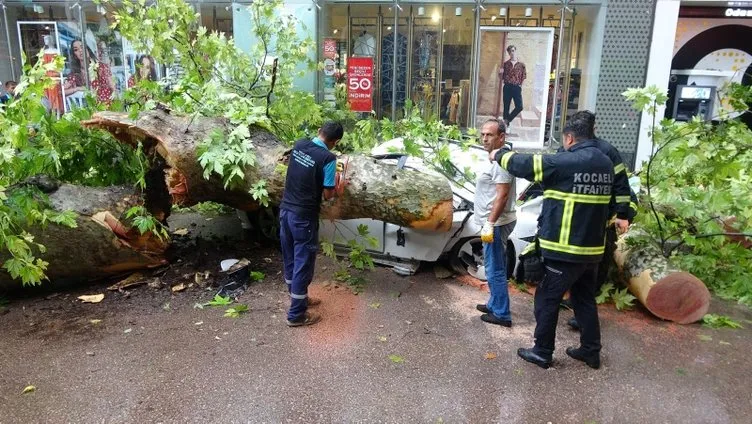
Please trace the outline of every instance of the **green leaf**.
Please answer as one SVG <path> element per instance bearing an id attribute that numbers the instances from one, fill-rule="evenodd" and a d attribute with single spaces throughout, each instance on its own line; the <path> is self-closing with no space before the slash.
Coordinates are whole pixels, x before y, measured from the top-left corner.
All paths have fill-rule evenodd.
<path id="1" fill-rule="evenodd" d="M 704 326 L 711 328 L 726 328 L 739 329 L 743 328 L 741 324 L 727 316 L 714 314 L 706 314 L 702 320 Z"/>
<path id="2" fill-rule="evenodd" d="M 392 354 L 388 356 L 388 359 L 394 363 L 399 364 L 404 363 L 405 361 L 403 357 L 398 355 Z"/>
<path id="3" fill-rule="evenodd" d="M 265 274 L 261 272 L 255 271 L 251 271 L 250 274 L 250 278 L 254 281 L 260 281 L 264 279 L 265 278 Z"/>
<path id="4" fill-rule="evenodd" d="M 206 303 L 205 305 L 208 306 L 225 306 L 229 305 L 233 303 L 233 301 L 230 296 L 222 296 L 218 294 L 216 294 L 213 299 Z"/>
<path id="5" fill-rule="evenodd" d="M 225 312 L 224 316 L 226 317 L 237 318 L 242 314 L 247 313 L 249 309 L 247 305 L 243 304 L 238 304 L 231 308 L 227 309 Z"/>

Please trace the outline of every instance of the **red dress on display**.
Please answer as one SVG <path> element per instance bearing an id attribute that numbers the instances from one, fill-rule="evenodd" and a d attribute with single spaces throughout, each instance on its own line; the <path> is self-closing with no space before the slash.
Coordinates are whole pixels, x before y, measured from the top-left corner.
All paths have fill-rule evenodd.
<path id="1" fill-rule="evenodd" d="M 60 82 L 60 76 L 58 72 L 50 70 L 46 72 L 47 76 L 51 77 L 53 81 L 57 81 L 55 85 L 45 90 L 45 94 L 49 102 L 51 109 L 61 114 L 64 113 L 64 106 L 62 88 Z M 53 62 L 58 53 L 55 49 L 47 49 L 43 56 L 43 63 L 47 64 Z"/>

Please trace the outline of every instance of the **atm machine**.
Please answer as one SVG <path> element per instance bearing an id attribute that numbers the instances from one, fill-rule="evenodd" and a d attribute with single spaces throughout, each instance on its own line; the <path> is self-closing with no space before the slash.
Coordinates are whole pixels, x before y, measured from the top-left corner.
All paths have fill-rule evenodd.
<path id="1" fill-rule="evenodd" d="M 696 115 L 707 121 L 712 119 L 713 108 L 716 88 L 712 86 L 686 85 L 677 85 L 673 97 L 673 106 L 670 117 L 678 121 L 686 122 L 692 120 Z"/>

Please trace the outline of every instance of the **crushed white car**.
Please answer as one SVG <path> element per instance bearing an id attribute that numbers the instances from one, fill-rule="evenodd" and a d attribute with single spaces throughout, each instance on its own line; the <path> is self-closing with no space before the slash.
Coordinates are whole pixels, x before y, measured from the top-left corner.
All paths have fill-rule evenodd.
<path id="1" fill-rule="evenodd" d="M 421 262 L 434 262 L 445 256 L 455 272 L 465 272 L 481 280 L 486 280 L 480 234 L 481 227 L 473 220 L 473 208 L 474 186 L 462 181 L 459 175 L 455 179 L 449 178 L 454 195 L 454 208 L 452 228 L 447 232 L 437 232 L 407 228 L 381 221 L 370 219 L 338 220 L 322 220 L 320 228 L 320 240 L 332 242 L 340 253 L 348 251 L 348 242 L 353 239 L 363 242 L 359 237 L 358 227 L 364 224 L 368 229 L 368 235 L 376 240 L 376 246 L 367 245 L 367 249 L 376 263 L 392 267 L 395 272 L 404 275 L 410 275 L 416 273 Z M 537 222 L 542 202 L 542 191 L 538 185 L 527 186 L 527 181 L 517 179 L 519 197 L 516 208 L 517 223 L 507 243 L 507 273 L 511 278 L 518 269 L 518 254 L 532 241 L 537 229 Z M 371 153 L 374 158 L 406 168 L 428 173 L 437 173 L 421 159 L 393 151 L 402 151 L 402 139 L 394 139 L 375 147 Z M 459 169 L 474 169 L 489 159 L 486 153 L 479 145 L 465 149 L 458 143 L 449 141 L 453 164 Z"/>

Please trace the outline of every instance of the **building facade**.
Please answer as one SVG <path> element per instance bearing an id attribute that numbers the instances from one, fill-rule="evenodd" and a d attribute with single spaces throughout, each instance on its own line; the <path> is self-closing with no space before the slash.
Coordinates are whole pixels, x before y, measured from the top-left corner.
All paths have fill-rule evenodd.
<path id="1" fill-rule="evenodd" d="M 534 148 L 558 144 L 560 130 L 567 117 L 579 109 L 594 110 L 598 116 L 598 135 L 613 142 L 623 153 L 627 163 L 634 163 L 641 118 L 620 95 L 626 88 L 645 86 L 656 6 L 662 0 L 596 0 L 480 1 L 389 2 L 322 0 L 288 0 L 284 7 L 301 21 L 300 31 L 316 40 L 319 49 L 310 56 L 326 66 L 298 80 L 298 88 L 315 92 L 321 101 L 331 101 L 350 84 L 350 99 L 379 118 L 399 118 L 408 101 L 425 117 L 433 116 L 464 128 L 475 127 L 491 116 L 510 120 L 510 139 L 520 146 Z M 18 78 L 23 60 L 34 60 L 41 49 L 66 56 L 66 69 L 61 77 L 63 110 L 74 99 L 76 85 L 91 86 L 92 80 L 70 81 L 75 67 L 87 69 L 90 60 L 109 65 L 113 83 L 110 89 L 121 92 L 136 76 L 138 67 L 150 63 L 110 29 L 112 10 L 88 1 L 0 1 L 0 81 Z M 190 2 L 201 17 L 202 26 L 232 35 L 242 49 L 252 44 L 250 17 L 243 2 L 202 2 Z M 156 77 L 169 76 L 170 70 L 154 66 Z M 358 74 L 360 80 L 347 80 Z"/>

